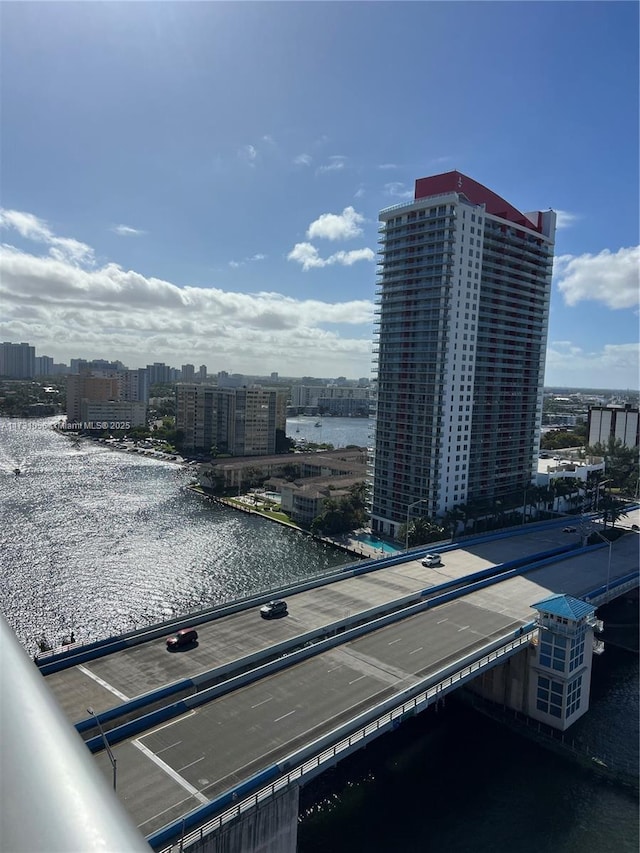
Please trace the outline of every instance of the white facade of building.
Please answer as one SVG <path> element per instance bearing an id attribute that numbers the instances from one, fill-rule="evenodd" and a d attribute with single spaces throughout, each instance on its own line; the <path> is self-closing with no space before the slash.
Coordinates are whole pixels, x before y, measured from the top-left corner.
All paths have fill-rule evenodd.
<path id="1" fill-rule="evenodd" d="M 411 514 L 435 516 L 471 500 L 486 499 L 518 490 L 535 478 L 540 434 L 545 356 L 556 216 L 552 211 L 523 214 L 490 190 L 456 171 L 416 181 L 415 200 L 380 212 L 380 266 L 378 288 L 378 334 L 374 345 L 378 380 L 374 454 L 372 462 L 372 530 L 393 537 Z"/>
<path id="2" fill-rule="evenodd" d="M 110 430 L 127 429 L 146 426 L 146 403 L 141 402 L 116 401 L 112 400 L 103 402 L 83 400 L 81 404 L 81 420 L 86 424 L 95 424 L 100 423 L 108 425 L 102 428 Z"/>
<path id="3" fill-rule="evenodd" d="M 637 447 L 639 443 L 640 427 L 639 409 L 628 405 L 623 407 L 590 407 L 588 425 L 588 441 L 589 445 L 601 444 L 606 445 L 610 437 L 620 440 L 625 447 Z"/>

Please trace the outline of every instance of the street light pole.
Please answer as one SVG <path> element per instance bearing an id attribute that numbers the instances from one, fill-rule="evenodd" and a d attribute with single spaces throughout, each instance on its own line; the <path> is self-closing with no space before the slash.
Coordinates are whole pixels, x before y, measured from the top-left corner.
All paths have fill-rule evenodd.
<path id="1" fill-rule="evenodd" d="M 94 719 L 99 729 L 105 749 L 112 765 L 113 773 L 113 788 L 116 792 L 117 768 L 116 759 L 112 751 L 100 722 L 100 721 L 93 708 L 89 707 L 88 706 L 87 711 Z"/>
<path id="2" fill-rule="evenodd" d="M 597 483 L 596 488 L 595 510 L 596 514 L 598 510 L 598 505 L 600 492 L 600 488 L 608 483 L 612 482 L 612 479 L 608 479 Z"/>
<path id="3" fill-rule="evenodd" d="M 408 505 L 407 510 L 406 517 L 406 521 L 405 552 L 409 551 L 408 550 L 409 530 L 409 517 L 411 509 L 415 506 L 423 502 L 428 503 L 428 499 L 419 499 Z"/>
<path id="4" fill-rule="evenodd" d="M 612 541 L 603 536 L 599 531 L 594 531 L 598 537 L 602 539 L 608 546 L 609 551 L 608 556 L 607 574 L 606 591 L 607 596 L 608 596 L 610 585 L 611 562 L 612 554 Z"/>
<path id="5" fill-rule="evenodd" d="M 524 484 L 523 491 L 523 524 L 527 523 L 526 522 L 527 501 L 527 497 L 528 491 L 531 485 L 531 482 Z"/>

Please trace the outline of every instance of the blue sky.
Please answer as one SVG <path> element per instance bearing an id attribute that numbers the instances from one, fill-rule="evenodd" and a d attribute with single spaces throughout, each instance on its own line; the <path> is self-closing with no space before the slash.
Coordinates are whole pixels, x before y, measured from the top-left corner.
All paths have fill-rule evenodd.
<path id="1" fill-rule="evenodd" d="M 1 217 L 0 340 L 28 341 L 57 360 L 79 357 L 119 358 L 133 368 L 151 362 L 207 364 L 210 372 L 369 377 L 378 210 L 406 199 L 416 178 L 456 168 L 494 190 L 523 211 L 553 207 L 560 212 L 545 384 L 585 387 L 638 388 L 638 4 L 629 2 L 230 3 L 1 3 Z"/>

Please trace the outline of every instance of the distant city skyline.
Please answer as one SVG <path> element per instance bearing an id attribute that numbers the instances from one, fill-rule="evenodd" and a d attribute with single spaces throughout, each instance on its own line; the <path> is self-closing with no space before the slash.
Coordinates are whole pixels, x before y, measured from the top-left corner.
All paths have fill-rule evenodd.
<path id="1" fill-rule="evenodd" d="M 261 375 L 365 377 L 371 375 L 379 210 L 411 197 L 414 178 L 459 168 L 522 208 L 558 211 L 558 225 L 545 376 L 545 386 L 638 388 L 638 5 L 633 3 L 166 3 L 132 4 L 4 4 L 2 12 L 2 207 L 0 211 L 0 340 L 29 343 L 59 363 L 78 357 L 119 359 L 133 369 L 152 363 L 208 365 L 209 371 Z"/>
<path id="2" fill-rule="evenodd" d="M 245 373 L 222 370 L 216 371 L 207 370 L 207 376 L 209 380 L 220 374 L 243 376 L 250 378 L 271 379 L 278 382 L 310 380 L 317 382 L 330 382 L 341 379 L 351 382 L 374 381 L 370 376 L 345 376 L 341 374 L 337 376 L 305 374 L 296 375 L 283 373 L 279 371 Z M 545 382 L 544 388 L 546 392 L 557 390 L 574 390 L 578 392 L 603 392 L 607 394 L 620 395 L 630 394 L 634 398 L 640 393 L 640 389 L 636 387 L 586 385 L 582 386 L 570 385 L 566 383 L 560 383 L 555 385 Z M 106 361 L 115 363 L 120 360 L 115 357 L 98 357 L 94 359 L 86 359 L 80 356 L 54 363 L 71 367 L 72 362 L 92 362 Z M 178 368 L 174 362 L 164 366 L 180 373 L 181 367 L 188 366 L 183 364 Z M 134 370 L 145 369 L 151 365 L 147 364 L 140 367 L 123 366 L 123 370 Z M 49 357 L 46 353 L 38 354 L 34 358 Z M 165 362 L 155 362 L 160 365 Z M 4 377 L 0 375 L 0 379 L 11 377 Z M 181 379 L 175 381 L 186 381 Z"/>

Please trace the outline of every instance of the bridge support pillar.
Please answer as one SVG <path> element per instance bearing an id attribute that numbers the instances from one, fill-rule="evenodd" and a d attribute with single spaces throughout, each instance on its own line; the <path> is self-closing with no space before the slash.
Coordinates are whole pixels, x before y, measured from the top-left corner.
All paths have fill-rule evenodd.
<path id="1" fill-rule="evenodd" d="M 281 793 L 240 816 L 214 833 L 184 847 L 184 853 L 296 853 L 299 797 L 299 786 L 292 785 Z M 183 849 L 175 845 L 174 850 Z"/>

